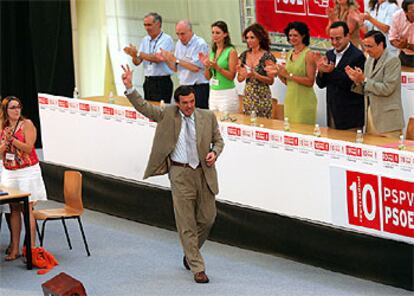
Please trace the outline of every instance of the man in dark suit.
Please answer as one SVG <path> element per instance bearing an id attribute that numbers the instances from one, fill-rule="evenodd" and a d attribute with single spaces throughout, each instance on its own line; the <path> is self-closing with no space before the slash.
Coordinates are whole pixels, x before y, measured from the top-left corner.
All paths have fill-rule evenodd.
<path id="1" fill-rule="evenodd" d="M 339 21 L 334 23 L 330 26 L 329 33 L 332 45 L 334 48 L 326 52 L 326 57 L 321 58 L 317 63 L 318 73 L 316 80 L 317 85 L 321 88 L 327 87 L 327 106 L 328 126 L 332 128 L 345 130 L 348 129 L 362 128 L 364 124 L 364 96 L 351 91 L 352 81 L 345 72 L 345 66 L 358 67 L 363 69 L 365 61 L 363 53 L 350 42 L 349 28 L 345 22 Z"/>
<path id="2" fill-rule="evenodd" d="M 132 72 L 128 65 L 123 67 L 124 72 L 122 77 L 126 90 L 125 94 L 136 110 L 157 123 L 153 144 L 144 179 L 153 176 L 168 173 L 171 184 L 176 225 L 185 254 L 183 261 L 184 266 L 194 274 L 194 280 L 198 283 L 207 283 L 210 279 L 206 276 L 204 261 L 199 250 L 207 238 L 216 216 L 215 196 L 218 192 L 218 183 L 215 162 L 224 147 L 224 143 L 220 133 L 216 117 L 212 111 L 195 108 L 195 90 L 188 86 L 179 86 L 174 93 L 175 104 L 168 105 L 162 109 L 149 103 L 142 98 L 132 85 Z"/>

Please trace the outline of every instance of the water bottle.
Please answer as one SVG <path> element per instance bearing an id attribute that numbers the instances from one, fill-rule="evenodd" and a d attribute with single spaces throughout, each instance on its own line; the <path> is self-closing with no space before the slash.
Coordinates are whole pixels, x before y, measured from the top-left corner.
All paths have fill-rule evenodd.
<path id="1" fill-rule="evenodd" d="M 363 135 L 362 130 L 358 129 L 356 135 L 356 143 L 363 143 Z"/>
<path id="2" fill-rule="evenodd" d="M 316 137 L 320 137 L 321 135 L 321 131 L 319 125 L 320 124 L 315 124 L 314 131 L 313 130 L 313 135 Z"/>
<path id="3" fill-rule="evenodd" d="M 113 95 L 113 93 L 114 92 L 110 91 L 108 96 L 108 100 L 109 104 L 113 104 L 115 103 L 115 99 Z"/>
<path id="4" fill-rule="evenodd" d="M 284 118 L 283 127 L 284 131 L 289 131 L 290 129 L 289 120 L 288 122 L 288 117 L 286 117 Z"/>
<path id="5" fill-rule="evenodd" d="M 406 146 L 405 148 L 404 137 L 404 135 L 400 135 L 400 138 L 398 148 L 400 150 L 405 150 Z"/>
<path id="6" fill-rule="evenodd" d="M 250 121 L 251 125 L 255 126 L 257 121 L 257 115 L 255 111 L 253 109 L 250 114 Z"/>
<path id="7" fill-rule="evenodd" d="M 73 99 L 79 99 L 79 92 L 76 86 L 75 87 L 73 91 Z"/>
<path id="8" fill-rule="evenodd" d="M 160 101 L 160 105 L 159 105 L 162 112 L 165 108 L 166 106 L 165 103 L 165 102 L 166 101 L 162 100 Z"/>
<path id="9" fill-rule="evenodd" d="M 283 48 L 281 54 L 281 59 L 286 60 L 287 56 L 286 50 L 287 49 Z"/>
<path id="10" fill-rule="evenodd" d="M 227 121 L 229 118 L 229 112 L 227 111 L 223 111 L 222 114 L 221 121 Z"/>

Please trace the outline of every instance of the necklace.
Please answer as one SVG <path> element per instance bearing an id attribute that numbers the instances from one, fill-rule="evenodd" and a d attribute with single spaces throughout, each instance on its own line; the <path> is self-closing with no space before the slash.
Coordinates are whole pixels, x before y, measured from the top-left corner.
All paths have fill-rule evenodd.
<path id="1" fill-rule="evenodd" d="M 297 55 L 302 52 L 305 48 L 305 46 L 301 48 L 302 49 L 296 50 L 294 48 L 293 52 L 296 56 Z"/>

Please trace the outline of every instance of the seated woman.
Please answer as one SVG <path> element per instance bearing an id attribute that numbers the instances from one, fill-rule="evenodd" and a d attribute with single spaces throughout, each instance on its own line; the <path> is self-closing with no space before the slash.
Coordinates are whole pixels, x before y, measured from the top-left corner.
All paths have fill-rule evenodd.
<path id="1" fill-rule="evenodd" d="M 287 85 L 284 107 L 284 114 L 288 119 L 292 123 L 316 124 L 317 99 L 313 87 L 315 81 L 316 69 L 315 56 L 308 47 L 310 40 L 309 30 L 306 24 L 301 22 L 290 22 L 284 31 L 288 41 L 294 48 L 287 55 L 286 67 L 279 65 L 265 67 L 269 74 L 277 74 L 280 80 Z"/>
<path id="2" fill-rule="evenodd" d="M 271 118 L 272 112 L 272 102 L 271 93 L 269 85 L 273 84 L 274 80 L 273 75 L 268 74 L 265 70 L 265 65 L 272 65 L 277 61 L 270 51 L 270 39 L 267 31 L 259 24 L 253 24 L 244 30 L 243 36 L 247 43 L 248 49 L 241 54 L 239 58 L 239 63 L 237 67 L 238 74 L 237 78 L 239 82 L 246 80 L 243 103 L 243 112 L 250 115 L 253 110 L 258 116 L 262 117 Z"/>
<path id="3" fill-rule="evenodd" d="M 228 32 L 228 28 L 226 23 L 222 21 L 216 21 L 211 25 L 212 33 L 212 40 L 213 44 L 209 56 L 200 53 L 199 56 L 205 67 L 205 77 L 210 80 L 210 87 L 209 110 L 218 110 L 222 112 L 235 113 L 239 112 L 239 101 L 234 81 L 236 73 L 236 68 L 238 59 L 237 52 L 231 42 L 230 36 Z"/>
<path id="4" fill-rule="evenodd" d="M 2 129 L 1 133 L 0 152 L 3 156 L 3 163 L 4 167 L 1 176 L 1 181 L 4 186 L 18 189 L 22 191 L 31 193 L 29 201 L 30 221 L 32 242 L 32 249 L 35 245 L 35 224 L 32 210 L 34 202 L 38 200 L 47 200 L 46 195 L 45 186 L 42 177 L 38 158 L 34 146 L 36 139 L 36 129 L 32 122 L 21 115 L 22 103 L 18 98 L 10 96 L 5 98 L 1 103 L 1 125 Z M 20 204 L 10 203 L 11 215 L 10 219 L 11 225 L 11 244 L 9 253 L 5 258 L 6 261 L 15 260 L 19 255 L 21 224 L 21 214 L 22 208 Z"/>

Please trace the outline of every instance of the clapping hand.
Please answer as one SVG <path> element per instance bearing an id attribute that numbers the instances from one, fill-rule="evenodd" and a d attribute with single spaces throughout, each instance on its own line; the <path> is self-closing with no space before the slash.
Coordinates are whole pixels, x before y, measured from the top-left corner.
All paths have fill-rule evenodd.
<path id="1" fill-rule="evenodd" d="M 162 60 L 163 61 L 169 61 L 173 63 L 175 63 L 176 58 L 175 57 L 173 53 L 167 50 L 165 50 L 161 48 L 160 49 L 160 53 L 159 53 Z"/>
<path id="2" fill-rule="evenodd" d="M 274 63 L 272 64 L 266 65 L 264 69 L 265 69 L 266 73 L 269 75 L 274 76 L 278 74 L 279 67 L 278 64 Z"/>
<path id="3" fill-rule="evenodd" d="M 130 89 L 132 86 L 132 71 L 129 66 L 128 64 L 124 65 L 126 66 L 122 65 L 121 66 L 124 72 L 122 74 L 122 79 L 124 86 L 125 84 L 126 89 Z"/>
<path id="4" fill-rule="evenodd" d="M 323 57 L 321 57 L 316 63 L 318 71 L 322 73 L 330 73 L 334 70 L 335 66 L 332 62 L 328 61 L 327 57 L 325 56 Z"/>
<path id="5" fill-rule="evenodd" d="M 355 84 L 359 84 L 363 82 L 365 80 L 365 76 L 362 70 L 358 67 L 353 68 L 349 66 L 347 66 L 346 68 L 345 66 L 345 71 L 348 76 Z"/>
<path id="6" fill-rule="evenodd" d="M 128 45 L 130 46 L 123 48 L 124 52 L 133 58 L 135 58 L 136 57 L 138 52 L 136 46 L 135 46 L 131 44 Z"/>
<path id="7" fill-rule="evenodd" d="M 198 55 L 199 59 L 203 65 L 207 68 L 210 68 L 211 64 L 210 66 L 210 61 L 208 55 L 202 52 L 199 52 Z"/>
<path id="8" fill-rule="evenodd" d="M 336 21 L 337 17 L 336 16 L 335 11 L 333 7 L 329 7 L 326 9 L 326 13 L 327 15 L 329 20 L 332 22 Z"/>
<path id="9" fill-rule="evenodd" d="M 285 66 L 284 66 L 280 64 L 278 64 L 277 67 L 278 70 L 278 74 L 277 74 L 279 78 L 284 78 L 286 79 L 289 75 L 288 71 L 286 70 Z"/>
<path id="10" fill-rule="evenodd" d="M 397 39 L 394 39 L 392 42 L 393 46 L 394 46 L 400 49 L 403 49 L 407 47 L 408 41 L 406 38 L 401 38 Z"/>
<path id="11" fill-rule="evenodd" d="M 239 78 L 241 78 L 242 79 L 238 81 L 244 80 L 247 78 L 249 74 L 246 67 L 242 64 L 240 60 L 239 61 L 236 67 L 236 70 L 238 74 Z"/>

